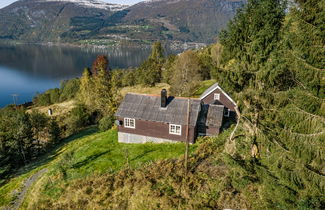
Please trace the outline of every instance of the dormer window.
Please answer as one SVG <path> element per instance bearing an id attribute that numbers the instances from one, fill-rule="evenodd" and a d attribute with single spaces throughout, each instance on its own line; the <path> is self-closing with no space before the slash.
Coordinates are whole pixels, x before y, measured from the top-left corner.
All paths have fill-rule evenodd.
<path id="1" fill-rule="evenodd" d="M 219 93 L 215 93 L 214 96 L 214 100 L 220 100 L 220 94 Z"/>
<path id="2" fill-rule="evenodd" d="M 230 115 L 230 109 L 226 108 L 225 107 L 224 115 L 225 117 L 229 117 Z"/>

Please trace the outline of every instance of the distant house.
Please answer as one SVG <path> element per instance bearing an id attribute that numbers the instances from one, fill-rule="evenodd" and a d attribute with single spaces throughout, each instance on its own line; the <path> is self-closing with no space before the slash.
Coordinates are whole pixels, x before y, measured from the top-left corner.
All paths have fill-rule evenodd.
<path id="1" fill-rule="evenodd" d="M 223 90 L 221 88 L 218 84 L 219 83 L 216 83 L 210 87 L 200 96 L 200 100 L 205 104 L 216 105 L 222 105 L 225 107 L 224 112 L 225 117 L 232 117 L 234 118 L 236 116 L 235 107 L 237 107 L 237 105 L 233 99 Z"/>
<path id="2" fill-rule="evenodd" d="M 149 95 L 128 93 L 120 105 L 115 115 L 117 119 L 118 129 L 118 141 L 122 143 L 139 143 L 154 142 L 158 143 L 167 142 L 187 142 L 194 143 L 197 136 L 215 135 L 219 134 L 225 117 L 230 116 L 228 109 L 233 110 L 236 105 L 228 95 L 223 92 L 219 86 L 215 89 L 214 85 L 205 97 L 207 91 L 203 94 L 200 99 L 190 98 L 184 98 L 167 96 L 167 92 L 164 88 L 161 92 L 161 95 Z M 220 94 L 218 99 L 213 97 L 215 93 Z M 211 93 L 214 100 L 209 101 Z"/>

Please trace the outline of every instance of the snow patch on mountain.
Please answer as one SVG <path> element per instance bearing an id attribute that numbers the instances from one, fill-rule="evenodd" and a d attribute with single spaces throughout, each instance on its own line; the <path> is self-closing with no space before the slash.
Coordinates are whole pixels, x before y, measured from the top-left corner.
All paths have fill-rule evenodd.
<path id="1" fill-rule="evenodd" d="M 40 2 L 67 2 L 74 3 L 81 6 L 85 7 L 103 9 L 113 11 L 119 11 L 125 9 L 129 7 L 128 5 L 112 4 L 97 0 L 37 0 Z"/>

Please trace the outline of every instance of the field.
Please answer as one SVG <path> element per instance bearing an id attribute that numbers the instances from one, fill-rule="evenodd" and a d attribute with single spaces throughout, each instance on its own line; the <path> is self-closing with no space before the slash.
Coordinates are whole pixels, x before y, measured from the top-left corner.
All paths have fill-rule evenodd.
<path id="1" fill-rule="evenodd" d="M 128 167 L 135 168 L 145 164 L 149 164 L 154 161 L 163 159 L 179 157 L 184 153 L 184 144 L 179 143 L 171 144 L 121 144 L 117 142 L 117 130 L 113 129 L 106 132 L 99 133 L 96 128 L 90 128 L 77 135 L 67 139 L 50 153 L 44 156 L 37 161 L 25 167 L 18 172 L 16 177 L 12 179 L 4 185 L 0 187 L 0 207 L 9 206 L 24 186 L 25 180 L 43 169 L 45 171 L 40 178 L 33 183 L 28 191 L 24 200 L 23 207 L 28 207 L 28 203 L 36 199 L 40 194 L 54 198 L 59 197 L 66 187 L 74 180 L 100 174 L 113 173 L 123 168 Z M 192 152 L 196 146 L 195 145 L 190 148 Z"/>

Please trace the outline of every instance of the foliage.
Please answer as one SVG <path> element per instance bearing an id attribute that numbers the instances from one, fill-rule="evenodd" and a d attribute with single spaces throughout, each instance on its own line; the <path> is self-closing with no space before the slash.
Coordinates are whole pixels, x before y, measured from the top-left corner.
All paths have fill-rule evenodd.
<path id="1" fill-rule="evenodd" d="M 90 114 L 85 105 L 81 104 L 79 104 L 74 108 L 73 108 L 69 116 L 70 117 L 66 119 L 67 121 L 66 123 L 68 131 L 69 134 L 73 134 L 80 130 L 86 126 L 89 125 L 90 119 Z"/>
<path id="2" fill-rule="evenodd" d="M 160 42 L 157 42 L 153 44 L 151 54 L 148 59 L 143 62 L 139 68 L 138 68 L 136 73 L 138 81 L 138 84 L 141 84 L 149 86 L 153 86 L 161 81 L 162 68 L 164 61 L 165 63 L 164 54 L 164 50 Z"/>
<path id="3" fill-rule="evenodd" d="M 60 88 L 50 89 L 41 94 L 39 94 L 35 97 L 33 99 L 33 104 L 37 106 L 47 106 L 53 104 L 58 103 L 75 98 L 79 90 L 80 83 L 79 79 L 69 79 L 71 80 L 66 80 L 62 82 L 61 83 Z"/>
<path id="4" fill-rule="evenodd" d="M 61 135 L 61 130 L 58 124 L 55 120 L 51 120 L 49 124 L 49 134 L 50 142 L 53 144 L 57 144 L 60 139 Z"/>
<path id="5" fill-rule="evenodd" d="M 16 107 L 7 107 L 0 110 L 0 155 L 1 159 L 0 164 L 0 177 L 4 178 L 14 169 L 26 164 L 46 151 L 47 148 L 58 141 L 60 137 L 60 129 L 55 121 L 50 123 L 50 119 L 45 115 L 35 111 L 27 114 L 24 109 Z"/>
<path id="6" fill-rule="evenodd" d="M 106 116 L 102 118 L 99 122 L 99 130 L 103 132 L 108 130 L 111 129 L 114 124 L 114 117 L 110 116 Z"/>
<path id="7" fill-rule="evenodd" d="M 162 68 L 162 82 L 170 84 L 170 82 L 173 76 L 173 66 L 176 59 L 176 56 L 174 55 L 169 55 L 166 60 Z"/>
<path id="8" fill-rule="evenodd" d="M 188 50 L 178 56 L 173 67 L 174 71 L 174 75 L 171 79 L 171 94 L 177 96 L 191 96 L 192 94 L 195 90 L 199 83 L 203 78 L 200 72 L 201 70 L 201 66 L 200 61 L 198 57 L 193 50 Z"/>
<path id="9" fill-rule="evenodd" d="M 118 89 L 121 84 L 120 79 L 117 74 L 112 71 L 108 71 L 108 59 L 104 56 L 98 56 L 96 60 L 93 65 L 92 72 L 87 68 L 85 68 L 82 76 L 80 79 L 81 83 L 80 88 L 79 98 L 81 102 L 86 105 L 88 109 L 92 112 L 99 112 L 102 116 L 109 115 L 113 115 L 117 108 L 117 104 L 118 104 L 120 100 L 119 96 Z"/>
<path id="10" fill-rule="evenodd" d="M 257 79 L 256 72 L 263 71 L 270 58 L 271 54 L 277 49 L 280 39 L 280 35 L 281 29 L 285 15 L 284 4 L 281 0 L 250 0 L 244 7 L 243 9 L 239 10 L 234 19 L 229 23 L 228 28 L 221 34 L 220 41 L 223 46 L 222 57 L 222 62 L 224 65 L 226 70 L 231 71 L 232 74 L 226 73 L 225 83 L 231 83 L 227 86 L 233 86 L 237 92 L 244 89 L 244 88 L 251 87 L 262 89 L 264 88 L 263 80 Z"/>
<path id="11" fill-rule="evenodd" d="M 60 89 L 60 100 L 58 101 L 52 102 L 55 103 L 66 101 L 72 99 L 74 99 L 79 91 L 80 84 L 80 80 L 76 78 L 68 80 L 61 82 Z"/>
<path id="12" fill-rule="evenodd" d="M 97 74 L 101 71 L 107 71 L 109 66 L 109 63 L 107 57 L 103 55 L 98 55 L 94 62 L 92 66 L 91 73 L 92 71 L 92 75 L 97 76 Z"/>

